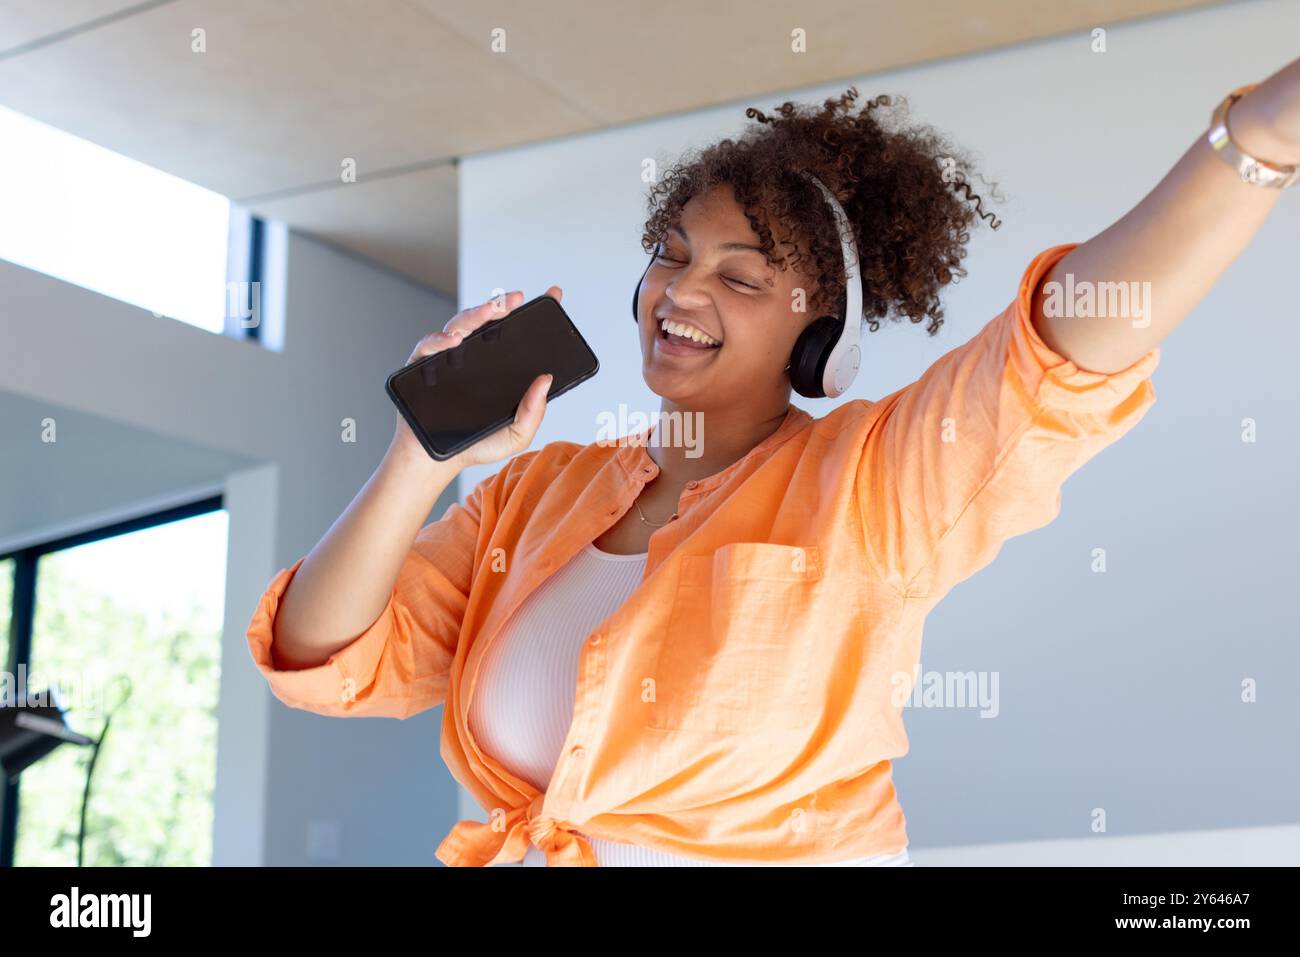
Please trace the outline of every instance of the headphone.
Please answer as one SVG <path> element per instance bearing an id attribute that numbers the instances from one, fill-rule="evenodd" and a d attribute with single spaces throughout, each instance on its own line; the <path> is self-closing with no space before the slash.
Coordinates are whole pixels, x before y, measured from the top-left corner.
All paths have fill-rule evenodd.
<path id="1" fill-rule="evenodd" d="M 795 343 L 787 368 L 794 391 L 808 398 L 837 397 L 847 390 L 856 376 L 861 357 L 860 344 L 862 309 L 862 294 L 858 272 L 859 258 L 850 223 L 844 209 L 828 188 L 811 173 L 803 173 L 819 188 L 832 211 L 840 237 L 845 270 L 846 304 L 845 315 L 856 319 L 846 323 L 845 316 L 825 315 L 818 317 L 803 330 Z M 637 285 L 632 298 L 632 316 L 639 326 L 639 290 L 653 258 Z"/>

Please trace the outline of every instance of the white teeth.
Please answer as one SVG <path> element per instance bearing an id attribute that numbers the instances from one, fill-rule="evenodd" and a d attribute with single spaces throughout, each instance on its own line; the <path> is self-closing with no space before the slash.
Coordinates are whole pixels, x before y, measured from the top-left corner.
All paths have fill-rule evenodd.
<path id="1" fill-rule="evenodd" d="M 720 341 L 715 339 L 692 327 L 670 320 L 663 320 L 660 325 L 669 333 L 691 339 L 706 345 L 720 345 Z"/>

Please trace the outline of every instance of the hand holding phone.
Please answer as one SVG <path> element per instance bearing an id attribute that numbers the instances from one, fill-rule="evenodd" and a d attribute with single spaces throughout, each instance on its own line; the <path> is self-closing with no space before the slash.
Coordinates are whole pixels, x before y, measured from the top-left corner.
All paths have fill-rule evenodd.
<path id="1" fill-rule="evenodd" d="M 544 415 L 548 394 L 558 395 L 595 374 L 599 362 L 559 304 L 563 290 L 555 286 L 520 309 L 524 293 L 516 291 L 456 314 L 441 333 L 431 333 L 420 340 L 405 366 L 389 377 L 386 388 L 399 411 L 394 445 L 400 453 L 452 462 L 459 467 L 496 462 L 524 451 L 532 441 Z M 557 382 L 547 377 L 549 371 L 562 380 Z"/>

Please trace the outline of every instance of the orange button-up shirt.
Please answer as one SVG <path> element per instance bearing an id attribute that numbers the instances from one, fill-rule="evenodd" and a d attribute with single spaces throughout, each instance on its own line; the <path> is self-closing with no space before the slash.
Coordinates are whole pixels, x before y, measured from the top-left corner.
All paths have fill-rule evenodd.
<path id="1" fill-rule="evenodd" d="M 651 535 L 643 581 L 619 610 L 593 630 L 582 647 L 571 728 L 549 784 L 542 794 L 481 749 L 469 731 L 469 709 L 483 655 L 512 613 L 550 575 L 617 521 L 660 470 L 639 441 L 581 445 L 560 440 L 516 456 L 418 533 L 383 613 L 365 632 L 319 667 L 276 671 L 269 653 L 276 605 L 303 559 L 276 574 L 246 632 L 253 659 L 282 703 L 324 715 L 406 717 L 445 702 L 440 751 L 450 770 L 486 810 L 489 822 L 459 821 L 436 852 L 445 864 L 479 866 L 522 859 L 531 843 L 544 851 L 549 865 L 596 865 L 588 836 L 733 863 L 825 863 L 900 850 L 908 841 L 890 762 L 909 750 L 901 712 L 919 659 L 924 618 L 952 587 L 992 561 L 1007 538 L 1044 526 L 1058 514 L 1062 481 L 1139 421 L 1156 399 L 1149 378 L 1159 361 L 1158 348 L 1111 376 L 1082 370 L 1045 346 L 1030 321 L 1032 292 L 1072 243 L 1049 248 L 1031 260 L 1013 303 L 966 342 L 938 358 L 918 380 L 878 401 L 849 400 L 818 420 L 793 405 L 778 429 L 737 462 L 682 490 L 676 519 Z"/>

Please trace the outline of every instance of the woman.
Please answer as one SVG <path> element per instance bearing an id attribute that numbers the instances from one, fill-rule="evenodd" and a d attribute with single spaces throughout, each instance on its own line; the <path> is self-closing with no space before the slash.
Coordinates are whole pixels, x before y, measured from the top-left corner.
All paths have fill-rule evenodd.
<path id="1" fill-rule="evenodd" d="M 247 631 L 252 656 L 280 701 L 325 715 L 406 717 L 445 701 L 440 754 L 488 813 L 489 822 L 460 821 L 437 850 L 445 864 L 894 864 L 907 863 L 905 821 L 893 787 L 890 761 L 908 751 L 902 719 L 927 613 L 954 585 L 990 563 L 1006 539 L 1046 524 L 1057 514 L 1062 481 L 1137 423 L 1151 405 L 1158 346 L 1248 243 L 1300 162 L 1300 60 L 1260 84 L 1231 93 L 1170 174 L 1132 211 L 1088 243 L 1052 246 L 1029 263 L 1012 303 L 969 341 L 940 357 L 916 382 L 876 402 L 853 399 L 817 420 L 789 402 L 793 378 L 802 395 L 837 394 L 856 366 L 841 347 L 826 372 L 815 359 L 856 329 L 858 292 L 873 330 L 890 311 L 939 329 L 939 291 L 957 275 L 981 200 L 966 186 L 971 165 L 928 131 L 896 129 L 877 118 L 884 96 L 853 113 L 855 90 L 815 111 L 786 104 L 738 141 L 725 140 L 685 160 L 653 188 L 643 245 L 656 252 L 634 299 L 644 377 L 668 413 L 700 414 L 706 427 L 703 455 L 664 438 L 663 421 L 619 444 L 554 442 L 527 452 L 545 410 L 546 377 L 529 387 L 513 424 L 445 463 L 430 459 L 401 420 L 382 464 L 314 550 L 272 580 Z M 524 301 L 520 291 L 458 314 L 418 344 L 409 361 L 456 345 L 466 333 Z M 465 466 L 507 461 L 437 522 L 421 527 L 435 501 Z"/>

